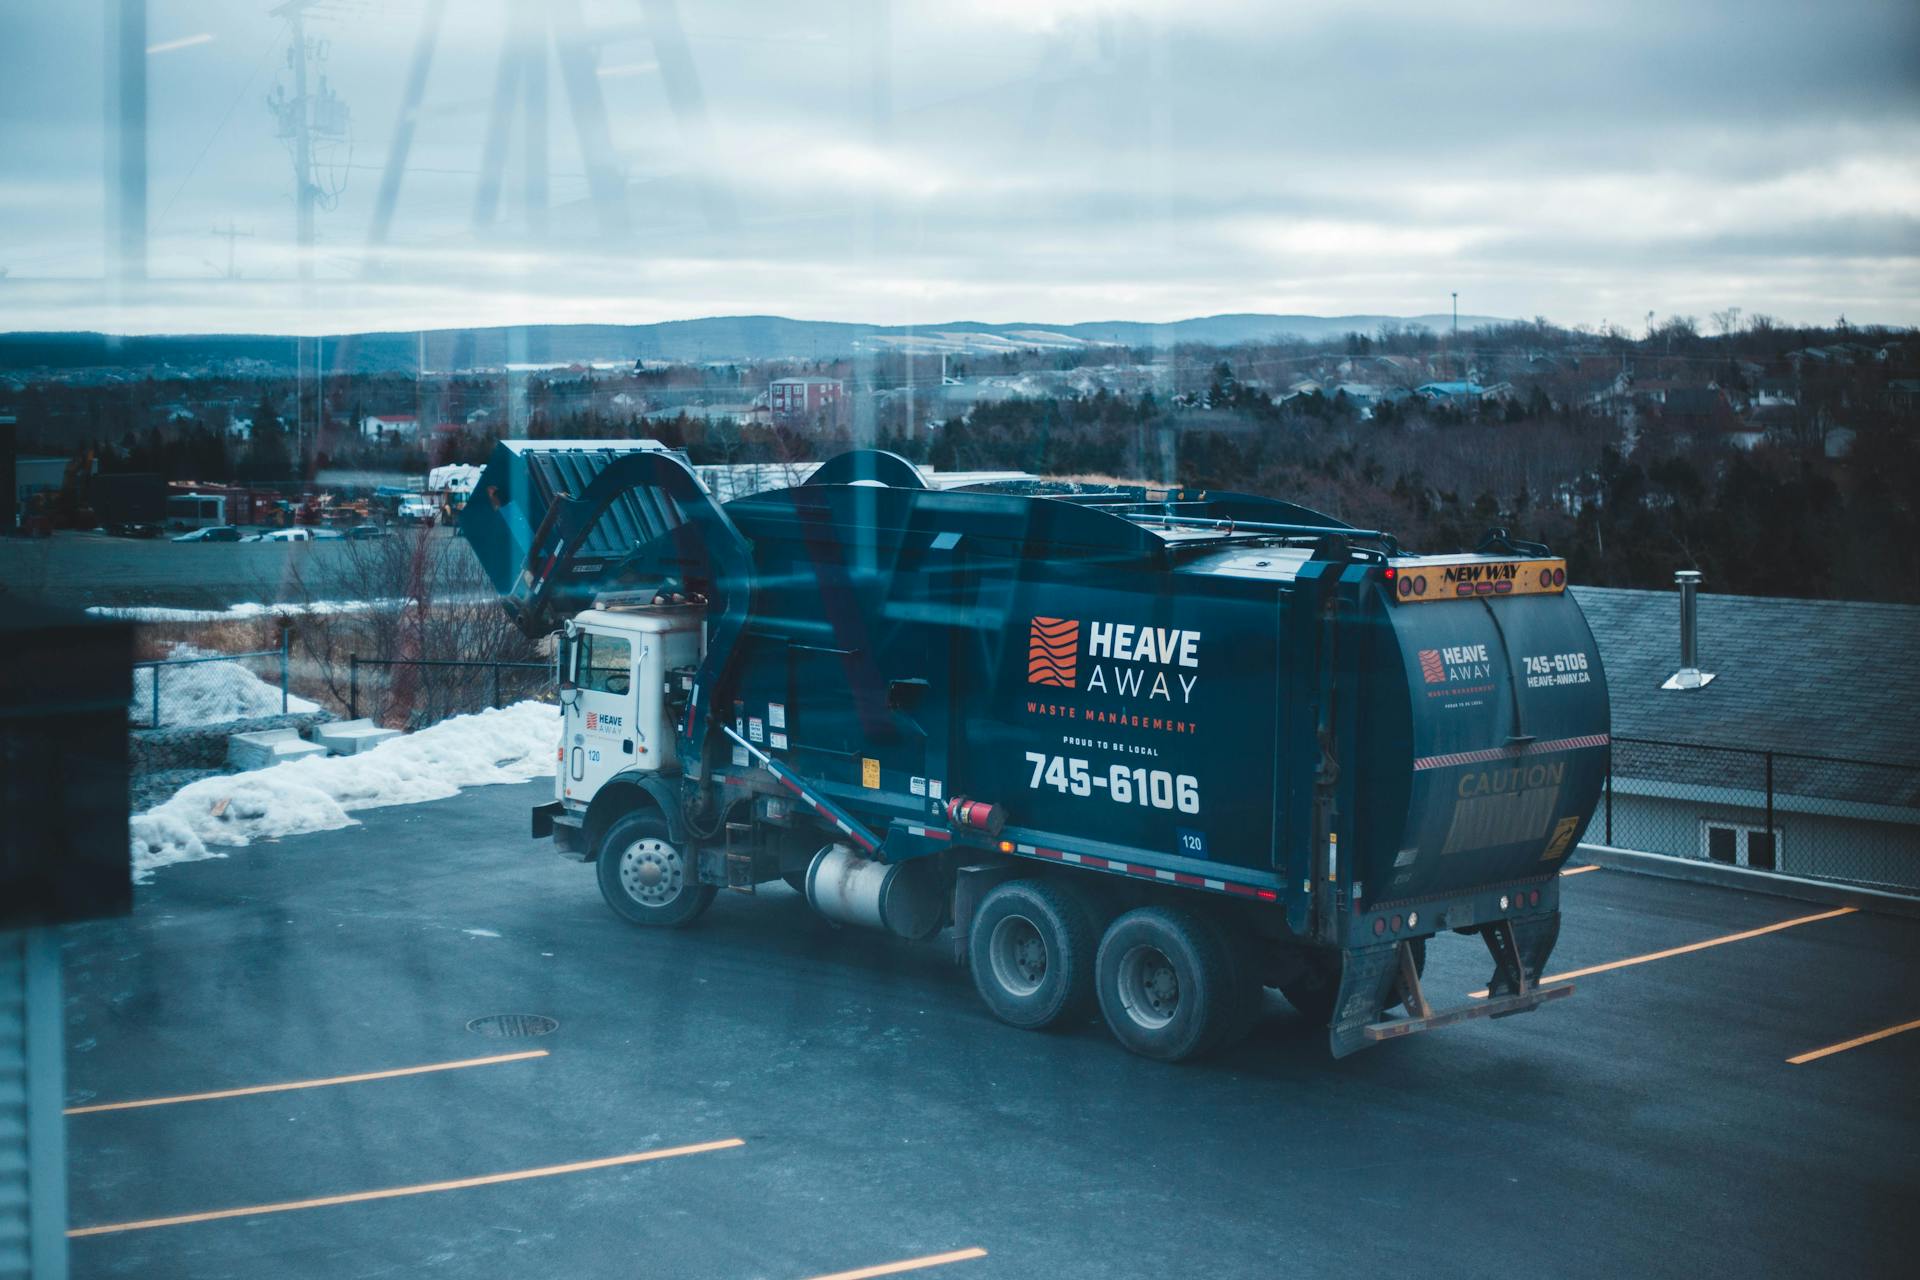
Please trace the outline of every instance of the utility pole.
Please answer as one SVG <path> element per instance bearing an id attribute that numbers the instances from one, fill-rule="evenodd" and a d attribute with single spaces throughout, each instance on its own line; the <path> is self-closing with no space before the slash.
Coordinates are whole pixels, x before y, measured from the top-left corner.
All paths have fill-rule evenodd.
<path id="1" fill-rule="evenodd" d="M 214 226 L 210 234 L 227 240 L 227 252 L 225 278 L 230 280 L 239 278 L 235 266 L 235 241 L 239 238 L 251 238 L 254 234 L 251 230 L 243 231 L 236 228 L 230 219 L 226 227 Z"/>
<path id="2" fill-rule="evenodd" d="M 320 75 L 317 92 L 309 92 L 309 61 L 326 57 L 324 41 L 316 54 L 305 35 L 305 18 L 309 11 L 321 7 L 325 0 L 287 0 L 270 11 L 273 17 L 285 17 L 291 25 L 287 61 L 292 80 L 292 93 L 277 85 L 267 104 L 278 120 L 277 135 L 290 143 L 295 176 L 297 271 L 301 281 L 312 281 L 315 207 L 323 203 L 331 209 L 341 187 L 323 190 L 315 171 L 315 144 L 337 144 L 348 138 L 348 110 L 328 86 L 324 74 Z"/>
<path id="3" fill-rule="evenodd" d="M 1457 291 L 1451 291 L 1452 306 L 1451 345 L 1454 353 L 1456 368 L 1455 373 L 1459 374 L 1462 369 L 1458 353 L 1458 322 Z"/>

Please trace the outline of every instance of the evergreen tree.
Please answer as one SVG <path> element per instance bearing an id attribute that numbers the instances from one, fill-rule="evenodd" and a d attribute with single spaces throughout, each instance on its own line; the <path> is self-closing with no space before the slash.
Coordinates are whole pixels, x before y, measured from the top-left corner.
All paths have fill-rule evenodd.
<path id="1" fill-rule="evenodd" d="M 249 443 L 241 465 L 238 469 L 240 478 L 249 481 L 277 481 L 292 478 L 293 464 L 285 432 L 267 394 L 263 394 L 254 412 Z"/>

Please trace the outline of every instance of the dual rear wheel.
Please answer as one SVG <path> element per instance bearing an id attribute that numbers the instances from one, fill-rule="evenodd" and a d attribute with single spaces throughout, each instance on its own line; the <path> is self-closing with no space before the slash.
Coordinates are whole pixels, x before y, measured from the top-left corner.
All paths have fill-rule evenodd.
<path id="1" fill-rule="evenodd" d="M 983 899 L 970 925 L 968 954 L 975 986 L 994 1015 L 1013 1026 L 1035 1030 L 1081 1019 L 1096 1003 L 1113 1035 L 1129 1050 L 1156 1060 L 1179 1061 L 1218 1048 L 1250 1026 L 1262 995 L 1247 947 L 1211 918 L 1188 908 L 1156 905 L 1130 910 L 1099 930 L 1102 913 L 1088 894 L 1070 882 L 1025 879 L 1002 882 Z"/>

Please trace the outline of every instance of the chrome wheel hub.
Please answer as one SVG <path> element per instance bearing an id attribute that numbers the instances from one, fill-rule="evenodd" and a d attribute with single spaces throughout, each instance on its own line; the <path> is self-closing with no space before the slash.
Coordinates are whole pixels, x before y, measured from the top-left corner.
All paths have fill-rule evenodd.
<path id="1" fill-rule="evenodd" d="M 989 954 L 995 979 L 1004 989 L 1017 996 L 1029 996 L 1038 990 L 1045 978 L 1048 966 L 1047 948 L 1038 928 L 1024 916 L 1008 915 L 995 924 L 989 945 Z"/>
<path id="2" fill-rule="evenodd" d="M 1131 948 L 1122 958 L 1117 975 L 1121 1003 L 1131 1020 L 1144 1029 L 1157 1030 L 1169 1024 L 1177 1013 L 1180 1001 L 1180 987 L 1177 973 L 1168 958 L 1157 948 L 1143 944 Z"/>
<path id="3" fill-rule="evenodd" d="M 621 855 L 619 879 L 623 889 L 630 899 L 643 906 L 657 908 L 673 902 L 685 888 L 685 863 L 674 847 L 658 838 L 648 837 L 631 844 Z"/>

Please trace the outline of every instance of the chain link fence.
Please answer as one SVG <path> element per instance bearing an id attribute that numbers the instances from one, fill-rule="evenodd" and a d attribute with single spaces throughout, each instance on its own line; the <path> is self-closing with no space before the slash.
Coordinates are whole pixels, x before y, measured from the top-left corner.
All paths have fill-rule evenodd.
<path id="1" fill-rule="evenodd" d="M 1775 751 L 1740 749 L 1615 737 L 1604 800 L 1587 837 L 1610 846 L 1692 858 L 1803 877 L 1920 893 L 1920 766 Z"/>
<path id="2" fill-rule="evenodd" d="M 187 645 L 176 645 L 168 658 L 135 663 L 129 727 L 143 729 L 179 729 L 318 710 L 315 705 L 288 692 L 289 653 L 285 643 L 278 649 L 238 653 L 212 653 Z"/>
<path id="3" fill-rule="evenodd" d="M 545 662 L 439 659 L 370 658 L 350 654 L 347 699 L 347 718 L 366 717 L 392 728 L 417 729 L 451 716 L 527 700 L 556 701 L 553 664 Z"/>

